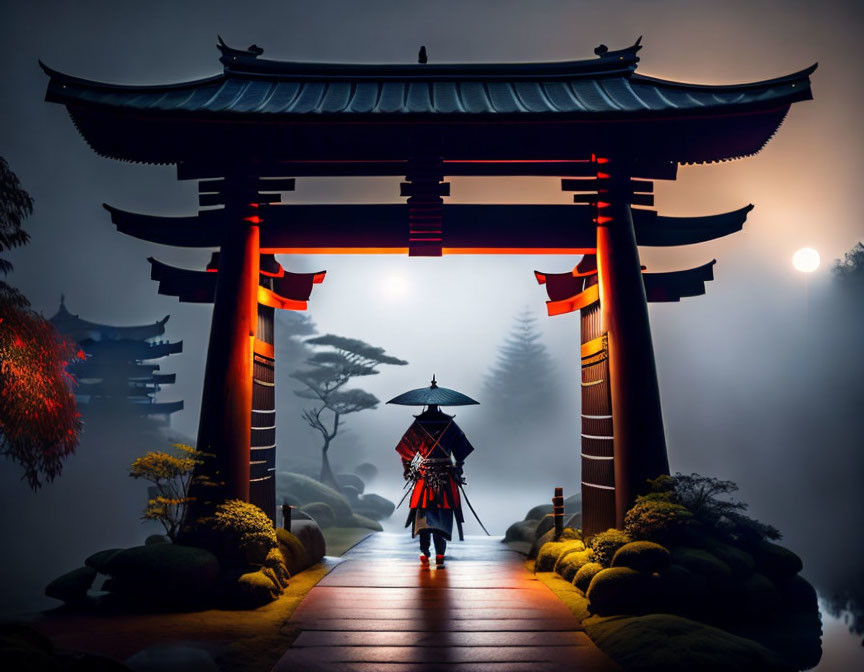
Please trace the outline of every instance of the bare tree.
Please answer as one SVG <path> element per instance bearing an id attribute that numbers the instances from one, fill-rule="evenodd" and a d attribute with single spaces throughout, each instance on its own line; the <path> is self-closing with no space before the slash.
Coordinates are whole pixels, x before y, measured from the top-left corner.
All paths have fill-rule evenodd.
<path id="1" fill-rule="evenodd" d="M 343 416 L 376 407 L 379 401 L 375 396 L 361 389 L 343 389 L 352 378 L 378 374 L 379 365 L 407 365 L 406 361 L 388 355 L 383 348 L 370 345 L 360 340 L 329 334 L 324 336 L 307 339 L 305 343 L 327 350 L 318 350 L 307 359 L 306 368 L 295 371 L 291 376 L 303 384 L 306 388 L 295 392 L 298 396 L 319 402 L 315 407 L 305 409 L 301 415 L 308 425 L 320 433 L 323 439 L 322 452 L 321 482 L 335 489 L 339 489 L 329 463 L 328 453 L 330 445 L 339 431 Z"/>

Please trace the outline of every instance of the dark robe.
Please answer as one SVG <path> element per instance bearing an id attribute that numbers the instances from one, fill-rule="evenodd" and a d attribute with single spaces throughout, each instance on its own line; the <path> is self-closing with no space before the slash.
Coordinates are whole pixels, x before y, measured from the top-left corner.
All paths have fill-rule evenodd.
<path id="1" fill-rule="evenodd" d="M 443 534 L 447 540 L 451 540 L 453 518 L 457 523 L 459 539 L 463 539 L 462 527 L 463 517 L 458 481 L 461 476 L 463 461 L 474 450 L 462 431 L 451 417 L 436 409 L 425 412 L 417 417 L 396 447 L 407 473 L 412 462 L 419 453 L 423 459 L 419 466 L 410 499 L 410 508 L 406 527 L 413 524 L 412 537 L 424 528 Z"/>

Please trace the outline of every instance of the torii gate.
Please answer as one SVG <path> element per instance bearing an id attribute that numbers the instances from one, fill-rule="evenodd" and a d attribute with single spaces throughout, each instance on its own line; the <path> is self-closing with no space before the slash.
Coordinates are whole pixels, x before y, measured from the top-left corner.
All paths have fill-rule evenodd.
<path id="1" fill-rule="evenodd" d="M 261 59 L 261 48 L 232 49 L 219 40 L 223 73 L 203 80 L 158 86 L 117 86 L 71 77 L 42 66 L 50 78 L 46 101 L 64 104 L 79 131 L 97 154 L 121 160 L 176 165 L 179 180 L 199 180 L 199 214 L 187 217 L 155 217 L 107 207 L 119 231 L 147 241 L 178 246 L 219 248 L 206 272 L 177 269 L 150 259 L 160 292 L 187 301 L 214 301 L 197 447 L 213 454 L 224 485 L 216 497 L 250 499 L 274 516 L 273 309 L 301 309 L 325 273 L 291 275 L 274 260 L 273 254 L 406 253 L 415 257 L 454 254 L 586 254 L 576 270 L 561 274 L 536 273 L 549 292 L 549 314 L 582 311 L 582 458 L 583 522 L 586 535 L 617 525 L 647 480 L 669 471 L 647 306 L 648 300 L 673 301 L 703 293 L 714 263 L 675 273 L 643 274 L 638 245 L 674 246 L 708 241 L 740 230 L 752 205 L 725 214 L 688 218 L 662 217 L 653 210 L 653 179 L 675 180 L 678 164 L 720 161 L 756 154 L 775 133 L 793 102 L 812 99 L 809 76 L 817 67 L 767 81 L 730 86 L 705 86 L 668 81 L 636 74 L 640 44 L 612 52 L 601 44 L 594 59 L 554 63 L 369 65 L 285 62 Z M 447 176 L 559 176 L 577 205 L 445 205 L 450 190 Z M 294 189 L 294 179 L 309 176 L 403 176 L 401 204 L 341 205 L 280 204 L 280 194 Z"/>

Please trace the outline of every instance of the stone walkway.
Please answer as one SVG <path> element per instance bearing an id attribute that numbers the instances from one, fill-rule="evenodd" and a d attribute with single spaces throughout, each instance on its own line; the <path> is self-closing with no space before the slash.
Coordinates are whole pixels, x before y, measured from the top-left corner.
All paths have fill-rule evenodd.
<path id="1" fill-rule="evenodd" d="M 302 632 L 276 665 L 273 672 L 312 672 L 320 670 L 339 672 L 557 672 L 605 672 L 619 669 L 587 638 L 578 621 L 553 593 L 524 569 L 522 556 L 508 549 L 497 537 L 470 537 L 449 546 L 446 569 L 420 569 L 417 542 L 406 535 L 379 533 L 364 540 L 345 555 L 345 559 L 312 590 L 295 612 L 291 624 Z"/>

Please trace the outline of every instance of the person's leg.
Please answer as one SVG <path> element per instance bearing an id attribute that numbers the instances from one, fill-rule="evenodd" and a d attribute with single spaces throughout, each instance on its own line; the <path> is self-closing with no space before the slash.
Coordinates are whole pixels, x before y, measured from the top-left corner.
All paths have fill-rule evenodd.
<path id="1" fill-rule="evenodd" d="M 432 535 L 432 531 L 428 529 L 423 529 L 418 532 L 420 548 L 422 555 L 429 557 L 430 553 L 430 538 Z M 437 540 L 436 542 L 436 549 L 437 547 Z"/>
<path id="2" fill-rule="evenodd" d="M 447 543 L 446 539 L 442 533 L 435 532 L 433 536 L 435 549 L 436 553 L 436 560 L 438 564 L 442 564 L 446 549 Z"/>

